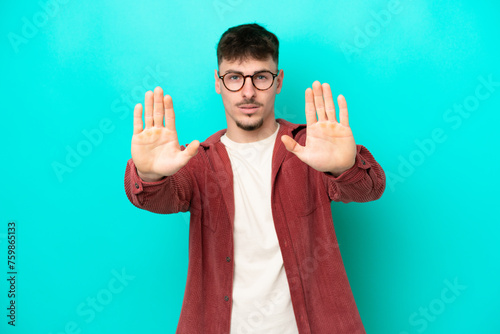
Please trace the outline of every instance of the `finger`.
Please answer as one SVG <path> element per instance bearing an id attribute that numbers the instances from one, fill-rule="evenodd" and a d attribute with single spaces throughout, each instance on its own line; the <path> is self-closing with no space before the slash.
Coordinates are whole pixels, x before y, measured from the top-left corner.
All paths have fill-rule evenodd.
<path id="1" fill-rule="evenodd" d="M 299 144 L 293 139 L 289 136 L 287 135 L 283 135 L 281 138 L 281 139 L 287 150 L 295 154 L 300 158 L 299 156 L 302 152 L 304 149 L 304 147 Z"/>
<path id="2" fill-rule="evenodd" d="M 144 118 L 145 120 L 146 128 L 151 128 L 153 125 L 153 92 L 151 91 L 147 91 L 145 95 L 145 114 Z"/>
<path id="3" fill-rule="evenodd" d="M 198 140 L 193 140 L 186 148 L 183 152 L 187 157 L 189 159 L 195 155 L 197 154 L 200 143 Z"/>
<path id="4" fill-rule="evenodd" d="M 327 83 L 323 83 L 325 84 L 322 84 L 323 91 L 323 95 L 325 104 L 326 115 L 329 121 L 336 121 L 336 116 L 335 105 L 334 103 L 330 85 Z"/>
<path id="5" fill-rule="evenodd" d="M 314 105 L 314 101 L 313 92 L 311 88 L 307 88 L 305 92 L 305 109 L 306 121 L 307 125 L 311 125 L 317 122 L 316 115 L 316 110 Z"/>
<path id="6" fill-rule="evenodd" d="M 135 107 L 134 110 L 134 116 L 133 127 L 134 129 L 133 134 L 137 134 L 141 132 L 143 130 L 142 111 L 143 111 L 142 106 L 139 102 Z"/>
<path id="7" fill-rule="evenodd" d="M 164 98 L 164 105 L 165 123 L 165 127 L 170 130 L 175 131 L 175 116 L 173 107 L 173 103 L 172 99 L 170 95 L 165 95 Z"/>
<path id="8" fill-rule="evenodd" d="M 339 95 L 337 99 L 339 107 L 339 115 L 340 123 L 345 126 L 349 127 L 349 119 L 347 105 L 345 98 L 343 95 Z"/>
<path id="9" fill-rule="evenodd" d="M 154 91 L 154 109 L 153 114 L 154 126 L 157 127 L 163 127 L 164 110 L 163 97 L 163 91 L 160 87 L 156 87 Z"/>
<path id="10" fill-rule="evenodd" d="M 320 81 L 315 81 L 313 84 L 314 103 L 318 119 L 318 121 L 323 121 L 327 120 L 323 98 L 323 94 L 322 85 L 318 82 Z"/>

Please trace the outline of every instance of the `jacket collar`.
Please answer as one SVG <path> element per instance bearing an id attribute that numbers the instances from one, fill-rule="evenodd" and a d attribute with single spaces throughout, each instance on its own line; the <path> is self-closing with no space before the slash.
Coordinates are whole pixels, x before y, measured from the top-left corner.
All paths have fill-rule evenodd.
<path id="1" fill-rule="evenodd" d="M 295 137 L 294 133 L 307 126 L 303 124 L 295 124 L 282 119 L 276 119 L 280 126 L 274 146 L 272 162 L 272 170 L 271 181 L 274 188 L 274 185 L 277 174 L 288 152 L 281 140 L 281 137 L 286 134 L 293 138 Z M 219 156 L 224 157 L 224 160 L 230 162 L 224 144 L 219 139 L 226 133 L 227 129 L 223 129 L 210 136 L 203 142 L 200 145 L 206 149 L 213 148 L 217 152 Z M 228 207 L 230 214 L 233 214 L 234 204 L 232 201 L 232 183 L 231 181 L 231 186 L 228 190 L 227 194 L 231 194 L 231 196 L 225 196 L 226 203 Z M 232 171 L 230 163 L 218 167 L 220 168 L 225 168 L 227 174 L 232 181 L 233 177 Z"/>
<path id="2" fill-rule="evenodd" d="M 231 219 L 231 226 L 234 227 L 234 209 L 233 174 L 229 157 L 224 145 L 219 139 L 226 133 L 227 129 L 223 129 L 213 134 L 200 144 L 205 150 L 210 149 L 211 153 L 215 153 L 213 157 L 218 157 L 213 160 L 215 170 L 224 172 L 216 174 L 219 180 L 219 184 L 223 185 L 223 190 L 222 192 L 224 201 Z M 276 119 L 280 126 L 274 146 L 272 162 L 272 173 L 271 180 L 273 190 L 277 174 L 285 157 L 288 152 L 281 140 L 281 136 L 286 134 L 294 138 L 293 132 L 297 129 L 305 128 L 306 125 L 294 124 L 282 119 Z"/>

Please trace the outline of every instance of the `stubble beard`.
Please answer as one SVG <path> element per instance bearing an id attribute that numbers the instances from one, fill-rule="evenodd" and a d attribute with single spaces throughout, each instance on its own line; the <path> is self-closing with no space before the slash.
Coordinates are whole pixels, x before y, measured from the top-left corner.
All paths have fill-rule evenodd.
<path id="1" fill-rule="evenodd" d="M 262 117 L 255 122 L 247 124 L 244 124 L 236 120 L 236 125 L 241 129 L 247 131 L 253 131 L 259 129 L 263 124 L 264 120 Z"/>

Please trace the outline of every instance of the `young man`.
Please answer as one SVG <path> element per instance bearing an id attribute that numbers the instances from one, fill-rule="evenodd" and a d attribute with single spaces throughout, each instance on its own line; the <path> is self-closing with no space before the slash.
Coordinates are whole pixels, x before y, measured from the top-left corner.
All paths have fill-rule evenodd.
<path id="1" fill-rule="evenodd" d="M 349 125 L 346 101 L 343 96 L 338 96 L 339 116 L 338 122 L 330 86 L 316 81 L 305 93 L 305 109 L 307 125 L 297 125 L 274 117 L 274 102 L 283 85 L 283 70 L 278 69 L 278 41 L 276 36 L 257 24 L 232 27 L 222 35 L 217 48 L 219 71 L 215 71 L 215 90 L 222 96 L 228 129 L 219 131 L 200 144 L 196 139 L 185 148 L 179 146 L 175 125 L 172 99 L 159 88 L 145 94 L 145 127 L 142 120 L 142 105 L 137 103 L 134 113 L 134 131 L 132 139 L 132 158 L 128 161 L 125 177 L 125 190 L 130 201 L 139 208 L 158 213 L 171 213 L 190 211 L 189 262 L 187 281 L 182 309 L 177 329 L 177 333 L 281 333 L 365 333 L 345 272 L 332 222 L 330 201 L 363 202 L 378 199 L 385 189 L 385 173 L 365 147 L 356 145 Z"/>

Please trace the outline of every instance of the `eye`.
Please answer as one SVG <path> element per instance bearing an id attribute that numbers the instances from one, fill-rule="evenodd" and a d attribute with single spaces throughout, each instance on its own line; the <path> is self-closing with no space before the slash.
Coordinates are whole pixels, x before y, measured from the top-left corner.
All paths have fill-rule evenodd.
<path id="1" fill-rule="evenodd" d="M 232 81 L 236 81 L 240 79 L 241 77 L 240 75 L 236 74 L 230 74 L 226 77 L 228 77 L 228 80 Z"/>
<path id="2" fill-rule="evenodd" d="M 258 73 L 255 75 L 255 79 L 259 81 L 265 81 L 269 79 L 269 75 L 266 73 Z"/>

